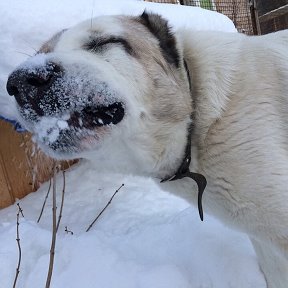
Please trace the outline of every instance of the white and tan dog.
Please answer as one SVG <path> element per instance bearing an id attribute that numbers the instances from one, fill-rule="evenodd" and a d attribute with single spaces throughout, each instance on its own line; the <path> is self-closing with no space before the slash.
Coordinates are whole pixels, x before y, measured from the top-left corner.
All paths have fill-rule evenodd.
<path id="1" fill-rule="evenodd" d="M 189 173 L 188 165 L 192 155 L 190 170 L 204 175 L 208 182 L 203 198 L 204 210 L 218 217 L 225 223 L 248 234 L 254 246 L 269 288 L 288 288 L 288 119 L 286 115 L 288 107 L 288 31 L 280 32 L 265 36 L 249 37 L 234 33 L 179 31 L 174 35 L 169 28 L 167 22 L 158 15 L 144 13 L 140 17 L 117 16 L 100 17 L 59 33 L 42 46 L 38 54 L 28 60 L 11 74 L 7 83 L 7 91 L 16 98 L 23 125 L 34 134 L 37 141 L 45 152 L 57 158 L 68 159 L 81 157 L 90 159 L 103 168 L 123 171 L 164 179 L 176 174 L 179 180 L 160 184 L 163 188 L 192 202 L 197 203 L 197 187 L 192 179 L 182 177 Z"/>

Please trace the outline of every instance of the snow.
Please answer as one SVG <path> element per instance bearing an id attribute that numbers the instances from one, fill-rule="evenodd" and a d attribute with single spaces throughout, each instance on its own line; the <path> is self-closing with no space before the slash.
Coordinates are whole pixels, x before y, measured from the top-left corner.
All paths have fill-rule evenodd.
<path id="1" fill-rule="evenodd" d="M 188 205 L 185 201 L 160 190 L 159 186 L 149 179 L 118 174 L 108 174 L 97 170 L 85 162 L 66 173 L 66 188 L 63 215 L 57 236 L 55 262 L 52 284 L 53 288 L 73 287 L 130 288 L 178 288 L 204 287 L 223 288 L 266 288 L 263 276 L 258 267 L 256 257 L 249 241 L 245 235 L 230 230 L 206 214 L 204 222 L 200 221 L 197 209 Z M 51 234 L 51 195 L 49 198 L 40 223 L 36 224 L 49 184 L 45 183 L 37 193 L 30 194 L 20 202 L 25 218 L 20 221 L 20 235 L 22 251 L 22 260 L 19 279 L 19 287 L 39 288 L 44 286 L 48 269 Z M 16 220 L 17 206 L 15 205 L 0 211 L 0 287 L 11 287 L 14 278 L 18 255 L 16 243 Z M 107 203 L 114 192 L 122 183 L 126 185 L 119 190 L 111 203 L 89 232 L 85 232 L 90 224 Z M 60 202 L 63 179 L 61 172 L 57 179 L 57 206 L 60 207 Z M 65 226 L 74 234 L 65 233 Z"/>
<path id="2" fill-rule="evenodd" d="M 66 172 L 66 189 L 63 215 L 57 236 L 55 262 L 51 288 L 69 287 L 133 288 L 189 288 L 193 287 L 212 288 L 265 288 L 266 284 L 258 266 L 255 254 L 247 236 L 226 227 L 210 216 L 204 214 L 204 222 L 200 221 L 197 210 L 184 201 L 165 192 L 152 180 L 129 175 L 113 174 L 101 170 L 101 165 L 96 169 L 85 161 Z M 104 14 L 138 14 L 143 11 L 144 6 L 167 17 L 176 29 L 182 26 L 189 26 L 199 30 L 211 30 L 236 31 L 231 21 L 219 14 L 195 8 L 147 3 L 136 1 L 127 3 L 119 0 L 113 2 L 92 0 L 81 1 L 73 0 L 51 0 L 47 1 L 31 0 L 0 1 L 0 114 L 15 118 L 13 98 L 8 96 L 5 90 L 5 83 L 10 72 L 37 49 L 42 42 L 59 30 L 85 19 Z M 37 221 L 49 184 L 45 182 L 38 191 L 27 196 L 19 202 L 23 210 L 25 218 L 20 219 L 20 240 L 22 252 L 22 259 L 17 287 L 35 288 L 44 287 L 48 269 L 52 219 L 51 195 L 39 225 Z M 18 258 L 16 238 L 16 220 L 17 208 L 16 204 L 0 211 L 0 288 L 12 287 Z M 89 232 L 85 232 L 88 226 L 107 203 L 114 192 L 123 183 L 125 184 L 116 195 L 112 202 Z M 63 119 L 45 119 L 40 124 L 66 129 L 67 120 L 63 115 Z M 63 178 L 60 172 L 57 178 L 57 204 L 59 208 Z M 65 225 L 73 234 L 65 232 Z"/>
<path id="3" fill-rule="evenodd" d="M 45 143 L 50 144 L 56 141 L 61 131 L 62 130 L 67 129 L 69 125 L 68 124 L 64 119 L 60 119 L 55 117 L 42 117 L 41 119 L 34 127 L 35 131 L 38 131 L 38 138 L 43 140 Z M 67 118 L 67 115 L 64 115 L 63 118 Z"/>

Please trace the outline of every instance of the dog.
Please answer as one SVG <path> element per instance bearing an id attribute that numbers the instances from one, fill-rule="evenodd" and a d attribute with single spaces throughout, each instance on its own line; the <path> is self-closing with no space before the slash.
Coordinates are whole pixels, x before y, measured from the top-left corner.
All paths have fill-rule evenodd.
<path id="1" fill-rule="evenodd" d="M 33 133 L 36 141 L 44 152 L 55 158 L 62 159 L 88 158 L 102 168 L 152 177 L 158 181 L 162 188 L 183 198 L 192 203 L 198 203 L 200 215 L 203 218 L 201 197 L 207 180 L 207 186 L 203 195 L 203 207 L 205 212 L 213 214 L 229 226 L 249 234 L 269 288 L 288 288 L 288 121 L 286 116 L 288 104 L 288 30 L 264 36 L 247 36 L 236 33 L 208 32 L 197 32 L 183 29 L 173 33 L 167 21 L 157 14 L 144 12 L 141 16 L 102 16 L 59 32 L 44 44 L 36 55 L 30 58 L 9 75 L 6 91 L 16 99 L 22 124 Z"/>

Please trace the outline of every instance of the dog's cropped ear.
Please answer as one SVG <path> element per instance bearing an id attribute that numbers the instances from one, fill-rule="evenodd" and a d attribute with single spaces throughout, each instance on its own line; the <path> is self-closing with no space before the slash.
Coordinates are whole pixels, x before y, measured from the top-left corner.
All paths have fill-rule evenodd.
<path id="1" fill-rule="evenodd" d="M 40 49 L 37 53 L 37 54 L 41 53 L 45 53 L 45 54 L 53 52 L 53 51 L 61 36 L 64 32 L 68 30 L 69 29 L 64 29 L 57 33 L 51 38 L 43 44 L 42 45 Z"/>
<path id="2" fill-rule="evenodd" d="M 176 43 L 176 40 L 171 29 L 168 24 L 168 21 L 164 19 L 164 18 L 157 14 L 151 13 L 147 13 L 145 10 L 140 17 L 140 21 L 143 25 L 147 27 L 150 32 L 159 40 L 159 44 L 163 55 L 167 62 L 174 65 L 178 68 L 180 64 L 179 63 L 179 55 Z"/>

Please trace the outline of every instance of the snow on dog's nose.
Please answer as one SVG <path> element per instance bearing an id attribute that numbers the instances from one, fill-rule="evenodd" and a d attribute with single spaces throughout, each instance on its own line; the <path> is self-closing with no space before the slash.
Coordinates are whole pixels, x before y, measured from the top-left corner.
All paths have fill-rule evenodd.
<path id="1" fill-rule="evenodd" d="M 42 116 L 44 115 L 43 107 L 43 103 L 45 100 L 45 106 L 47 110 L 47 103 L 49 103 L 49 110 L 54 110 L 59 104 L 56 98 L 50 95 L 48 100 L 47 93 L 55 81 L 57 79 L 61 76 L 62 70 L 60 66 L 54 63 L 46 63 L 45 65 L 38 67 L 21 67 L 16 70 L 9 76 L 6 87 L 9 95 L 14 96 L 19 106 L 22 107 L 28 104 L 35 111 L 37 115 Z"/>
<path id="2" fill-rule="evenodd" d="M 76 158 L 82 151 L 92 149 L 96 146 L 101 139 L 112 130 L 113 126 L 121 122 L 125 115 L 125 104 L 122 100 L 123 98 L 119 92 L 111 85 L 102 79 L 106 80 L 98 66 L 88 65 L 84 58 L 83 63 L 79 57 L 78 62 L 59 59 L 61 57 L 57 54 L 49 55 L 41 53 L 30 58 L 15 70 L 9 77 L 7 83 L 7 90 L 10 95 L 15 97 L 18 105 L 18 110 L 22 125 L 29 131 L 34 134 L 34 139 L 46 153 L 55 158 Z"/>

